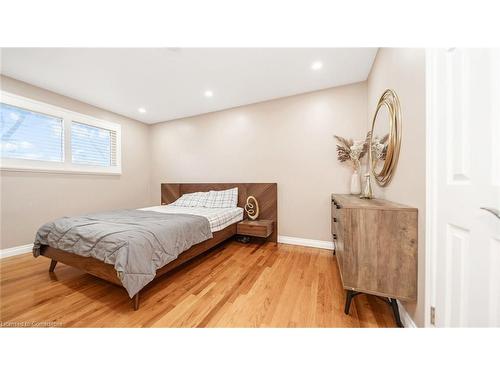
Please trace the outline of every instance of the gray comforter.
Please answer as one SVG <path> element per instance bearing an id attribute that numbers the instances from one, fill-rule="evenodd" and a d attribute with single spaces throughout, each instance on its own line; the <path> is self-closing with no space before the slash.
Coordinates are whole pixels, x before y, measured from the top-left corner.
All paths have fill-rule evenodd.
<path id="1" fill-rule="evenodd" d="M 177 258 L 179 254 L 196 244 L 208 239 L 212 238 L 209 222 L 206 218 L 200 216 L 183 214 L 168 214 L 149 211 L 135 210 L 120 210 L 109 212 L 73 217 L 64 217 L 44 225 L 38 230 L 34 244 L 33 253 L 35 257 L 40 255 L 40 245 L 46 245 L 85 257 L 92 257 L 114 266 L 120 279 L 131 298 L 155 277 L 156 270 Z"/>

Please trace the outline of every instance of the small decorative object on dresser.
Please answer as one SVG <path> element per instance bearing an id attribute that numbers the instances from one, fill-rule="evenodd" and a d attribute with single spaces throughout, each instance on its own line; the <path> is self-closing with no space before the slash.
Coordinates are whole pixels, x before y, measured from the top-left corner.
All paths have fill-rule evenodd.
<path id="1" fill-rule="evenodd" d="M 343 287 L 347 291 L 345 313 L 349 315 L 350 305 L 353 297 L 361 293 L 371 294 L 384 298 L 390 305 L 393 311 L 397 325 L 402 327 L 397 300 L 408 301 L 414 301 L 417 297 L 417 224 L 418 212 L 416 208 L 380 199 L 361 200 L 351 195 L 331 194 L 331 227 L 336 250 L 335 253 Z"/>
<path id="2" fill-rule="evenodd" d="M 259 207 L 257 199 L 253 196 L 249 196 L 246 201 L 245 207 L 244 208 L 250 220 L 255 220 L 258 218 L 259 214 Z"/>
<path id="3" fill-rule="evenodd" d="M 360 177 L 357 169 L 355 169 L 351 177 L 350 193 L 353 194 L 360 194 L 361 190 Z"/>
<path id="4" fill-rule="evenodd" d="M 362 158 L 364 157 L 368 150 L 368 146 L 370 137 L 370 132 L 368 132 L 364 140 L 356 140 L 348 139 L 338 136 L 334 136 L 339 143 L 336 145 L 337 151 L 337 159 L 341 162 L 349 161 L 352 163 L 353 173 L 351 177 L 350 192 L 352 194 L 360 194 L 361 190 L 360 177 L 358 173 Z"/>
<path id="5" fill-rule="evenodd" d="M 360 196 L 360 198 L 365 199 L 371 199 L 373 198 L 373 194 L 371 184 L 370 173 L 366 173 L 365 176 L 365 181 L 363 189 L 363 193 Z"/>

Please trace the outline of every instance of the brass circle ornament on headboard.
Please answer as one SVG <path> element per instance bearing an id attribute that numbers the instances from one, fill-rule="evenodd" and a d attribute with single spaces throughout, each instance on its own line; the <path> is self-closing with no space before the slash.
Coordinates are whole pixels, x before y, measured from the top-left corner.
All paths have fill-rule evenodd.
<path id="1" fill-rule="evenodd" d="M 395 172 L 398 161 L 401 143 L 402 127 L 401 112 L 399 98 L 393 90 L 387 89 L 379 99 L 373 119 L 372 123 L 369 146 L 369 163 L 371 171 L 376 181 L 379 186 L 386 186 L 391 180 Z M 383 109 L 387 109 L 388 115 L 389 129 L 388 133 L 380 138 L 375 133 L 375 124 L 378 116 L 380 116 Z M 382 164 L 379 170 L 376 169 Z"/>
<path id="2" fill-rule="evenodd" d="M 249 196 L 246 201 L 245 207 L 244 208 L 248 216 L 251 220 L 254 220 L 258 218 L 259 214 L 259 206 L 257 201 L 255 197 L 253 196 Z"/>

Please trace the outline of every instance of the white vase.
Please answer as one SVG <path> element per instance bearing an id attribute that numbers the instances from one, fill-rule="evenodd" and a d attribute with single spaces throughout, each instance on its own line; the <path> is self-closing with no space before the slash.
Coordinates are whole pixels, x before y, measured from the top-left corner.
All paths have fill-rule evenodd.
<path id="1" fill-rule="evenodd" d="M 361 193 L 361 188 L 360 177 L 357 170 L 355 170 L 352 175 L 351 177 L 350 192 L 352 194 L 357 195 Z"/>

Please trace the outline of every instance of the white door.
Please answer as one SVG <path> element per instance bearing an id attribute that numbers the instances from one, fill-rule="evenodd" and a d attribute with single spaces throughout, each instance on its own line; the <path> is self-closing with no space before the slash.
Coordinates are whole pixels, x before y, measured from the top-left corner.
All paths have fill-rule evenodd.
<path id="1" fill-rule="evenodd" d="M 447 50 L 428 50 L 427 55 L 428 155 L 427 166 L 428 170 L 427 241 L 430 269 L 430 309 L 428 322 L 438 327 L 473 327 L 500 326 L 500 216 L 500 163 L 500 51 L 492 49 L 451 49 Z"/>

